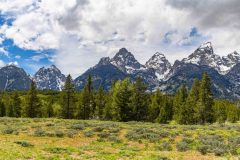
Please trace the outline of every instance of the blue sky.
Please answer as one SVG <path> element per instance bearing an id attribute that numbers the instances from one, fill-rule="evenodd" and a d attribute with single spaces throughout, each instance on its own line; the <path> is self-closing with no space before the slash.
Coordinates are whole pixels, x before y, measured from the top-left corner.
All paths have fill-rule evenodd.
<path id="1" fill-rule="evenodd" d="M 0 51 L 0 60 L 1 60 L 6 64 L 14 63 L 14 64 L 20 66 L 18 67 L 24 68 L 26 72 L 32 75 L 41 67 L 44 66 L 49 66 L 54 63 L 51 60 L 54 55 L 56 51 L 54 49 L 40 50 L 34 50 L 21 48 L 14 44 L 13 40 L 5 38 L 0 45 L 0 47 L 4 49 L 4 53 Z M 0 26 L 6 24 L 9 26 L 11 26 L 14 19 L 10 19 L 9 20 L 8 15 L 0 14 Z"/>
<path id="2" fill-rule="evenodd" d="M 222 0 L 218 1 L 212 0 L 180 0 L 154 0 L 150 1 L 142 0 L 113 0 L 80 0 L 50 0 L 6 0 L 0 2 L 0 65 L 1 67 L 9 63 L 14 63 L 23 68 L 30 74 L 34 74 L 40 67 L 54 64 L 65 74 L 69 73 L 76 77 L 97 63 L 101 57 L 112 56 L 121 48 L 124 47 L 134 54 L 137 60 L 144 64 L 155 52 L 162 52 L 172 64 L 177 59 L 185 58 L 204 42 L 211 41 L 213 45 L 215 53 L 221 55 L 225 55 L 239 49 L 240 47 L 239 9 L 240 1 L 236 0 L 226 1 Z"/>

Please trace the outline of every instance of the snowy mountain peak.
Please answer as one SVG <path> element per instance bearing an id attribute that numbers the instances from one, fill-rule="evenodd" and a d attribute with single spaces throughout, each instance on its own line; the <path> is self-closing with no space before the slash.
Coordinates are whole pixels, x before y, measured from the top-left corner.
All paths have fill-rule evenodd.
<path id="1" fill-rule="evenodd" d="M 55 65 L 51 65 L 51 66 L 47 68 L 43 67 L 39 69 L 39 70 L 34 76 L 35 82 L 36 80 L 36 84 L 38 88 L 38 89 L 43 90 L 62 90 L 65 81 L 65 77 L 61 72 Z"/>
<path id="2" fill-rule="evenodd" d="M 211 67 L 215 69 L 220 73 L 225 72 L 227 69 L 222 60 L 222 58 L 218 55 L 214 54 L 213 48 L 212 47 L 211 42 L 207 42 L 207 43 L 202 44 L 199 48 L 194 51 L 188 58 L 185 58 L 181 61 L 185 63 L 190 63 L 200 65 L 206 65 Z"/>
<path id="3" fill-rule="evenodd" d="M 55 65 L 52 65 L 48 68 L 52 69 L 59 70 Z"/>
<path id="4" fill-rule="evenodd" d="M 146 62 L 145 66 L 148 68 L 153 68 L 155 70 L 156 74 L 156 76 L 160 79 L 162 79 L 167 73 L 171 68 L 171 64 L 170 63 L 166 58 L 164 54 L 158 52 L 156 53 Z"/>
<path id="5" fill-rule="evenodd" d="M 226 56 L 222 57 L 222 59 L 224 63 L 228 68 L 232 68 L 232 67 L 240 62 L 240 54 L 238 52 L 234 51 L 234 52 L 229 54 Z"/>
<path id="6" fill-rule="evenodd" d="M 125 73 L 130 74 L 136 71 L 137 70 L 138 70 L 142 67 L 144 66 L 140 64 L 135 58 L 132 53 L 127 50 L 126 48 L 123 48 L 119 50 L 119 51 L 110 61 L 112 64 Z"/>
<path id="7" fill-rule="evenodd" d="M 211 42 L 208 42 L 203 44 L 191 54 L 188 58 L 185 58 L 181 61 L 185 63 L 190 63 L 200 65 L 205 65 L 213 68 L 219 72 L 220 74 L 224 74 L 228 73 L 230 69 L 238 63 L 240 63 L 240 54 L 235 51 L 234 52 L 227 55 L 228 56 L 221 57 L 218 55 L 214 53 L 213 48 Z"/>
<path id="8" fill-rule="evenodd" d="M 203 49 L 207 48 L 212 49 L 212 43 L 211 42 L 207 42 L 202 44 L 201 44 L 199 48 L 199 49 Z"/>

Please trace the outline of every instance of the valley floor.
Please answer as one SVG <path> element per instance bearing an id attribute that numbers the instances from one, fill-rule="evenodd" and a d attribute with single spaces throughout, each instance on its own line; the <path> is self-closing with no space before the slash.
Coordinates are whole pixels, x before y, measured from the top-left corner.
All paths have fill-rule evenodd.
<path id="1" fill-rule="evenodd" d="M 151 123 L 131 122 L 124 123 L 116 122 L 88 120 L 90 121 L 74 120 L 50 119 L 0 118 L 0 160 L 26 159 L 33 160 L 51 160 L 66 159 L 70 160 L 75 159 L 108 159 L 112 160 L 119 159 L 123 160 L 128 159 L 134 160 L 137 159 L 145 160 L 152 159 L 160 160 L 175 159 L 197 160 L 226 159 L 238 159 L 240 156 L 240 123 L 223 125 L 217 124 L 201 126 L 195 125 L 188 126 L 178 125 L 164 125 Z"/>

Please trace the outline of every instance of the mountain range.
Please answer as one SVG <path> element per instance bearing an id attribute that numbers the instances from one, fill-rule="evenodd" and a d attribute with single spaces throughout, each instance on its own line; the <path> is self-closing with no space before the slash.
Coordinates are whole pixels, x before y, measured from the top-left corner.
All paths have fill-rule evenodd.
<path id="1" fill-rule="evenodd" d="M 140 63 L 135 59 L 134 55 L 125 48 L 120 49 L 113 58 L 108 57 L 104 57 L 94 66 L 90 68 L 84 73 L 75 79 L 74 78 L 74 83 L 77 90 L 81 90 L 85 85 L 88 75 L 91 75 L 93 80 L 93 84 L 96 89 L 102 86 L 107 90 L 111 87 L 112 83 L 117 80 L 121 80 L 128 77 L 132 80 L 136 79 L 137 77 L 141 77 L 147 85 L 150 92 L 160 88 L 163 92 L 172 94 L 176 92 L 180 85 L 185 83 L 190 88 L 195 78 L 201 79 L 202 74 L 206 72 L 209 74 L 212 80 L 212 89 L 215 97 L 220 98 L 236 99 L 240 97 L 240 54 L 235 51 L 234 52 L 222 57 L 214 53 L 214 50 L 210 41 L 201 45 L 191 54 L 188 57 L 181 60 L 176 60 L 172 66 L 163 53 L 156 52 L 144 65 Z M 0 68 L 0 91 L 9 90 L 28 90 L 32 78 L 36 83 L 39 90 L 62 90 L 66 78 L 57 67 L 53 65 L 47 68 L 43 67 L 38 70 L 31 78 L 23 69 L 13 65 L 7 65 L 7 66 Z"/>

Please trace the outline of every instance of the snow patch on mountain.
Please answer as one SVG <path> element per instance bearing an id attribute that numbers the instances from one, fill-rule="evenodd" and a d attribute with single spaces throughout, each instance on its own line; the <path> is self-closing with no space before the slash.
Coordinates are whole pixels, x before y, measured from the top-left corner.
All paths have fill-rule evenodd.
<path id="1" fill-rule="evenodd" d="M 118 69 L 127 74 L 133 74 L 137 71 L 144 69 L 145 69 L 145 66 L 144 66 L 137 61 L 131 52 L 130 52 L 125 48 L 121 48 L 123 49 L 120 49 L 118 53 L 110 60 L 111 64 L 112 64 L 118 68 Z"/>
<path id="2" fill-rule="evenodd" d="M 159 80 L 161 80 L 167 75 L 171 68 L 171 64 L 170 63 L 166 58 L 164 54 L 158 52 L 156 53 L 147 61 L 145 65 L 147 68 L 151 68 L 155 70 L 156 73 L 155 73 Z"/>
<path id="3" fill-rule="evenodd" d="M 34 76 L 35 81 L 38 89 L 43 90 L 57 90 L 61 91 L 63 88 L 64 83 L 66 78 L 61 72 L 55 65 L 51 65 L 51 66 L 47 68 L 43 67 L 39 69 L 39 70 Z"/>
<path id="4" fill-rule="evenodd" d="M 214 53 L 213 48 L 211 42 L 208 42 L 203 44 L 190 55 L 186 58 L 185 58 L 181 61 L 185 63 L 190 63 L 198 65 L 206 65 L 215 69 L 221 74 L 225 74 L 228 73 L 233 66 L 240 62 L 240 55 L 236 52 L 234 52 L 224 57 L 220 57 L 220 56 Z"/>

